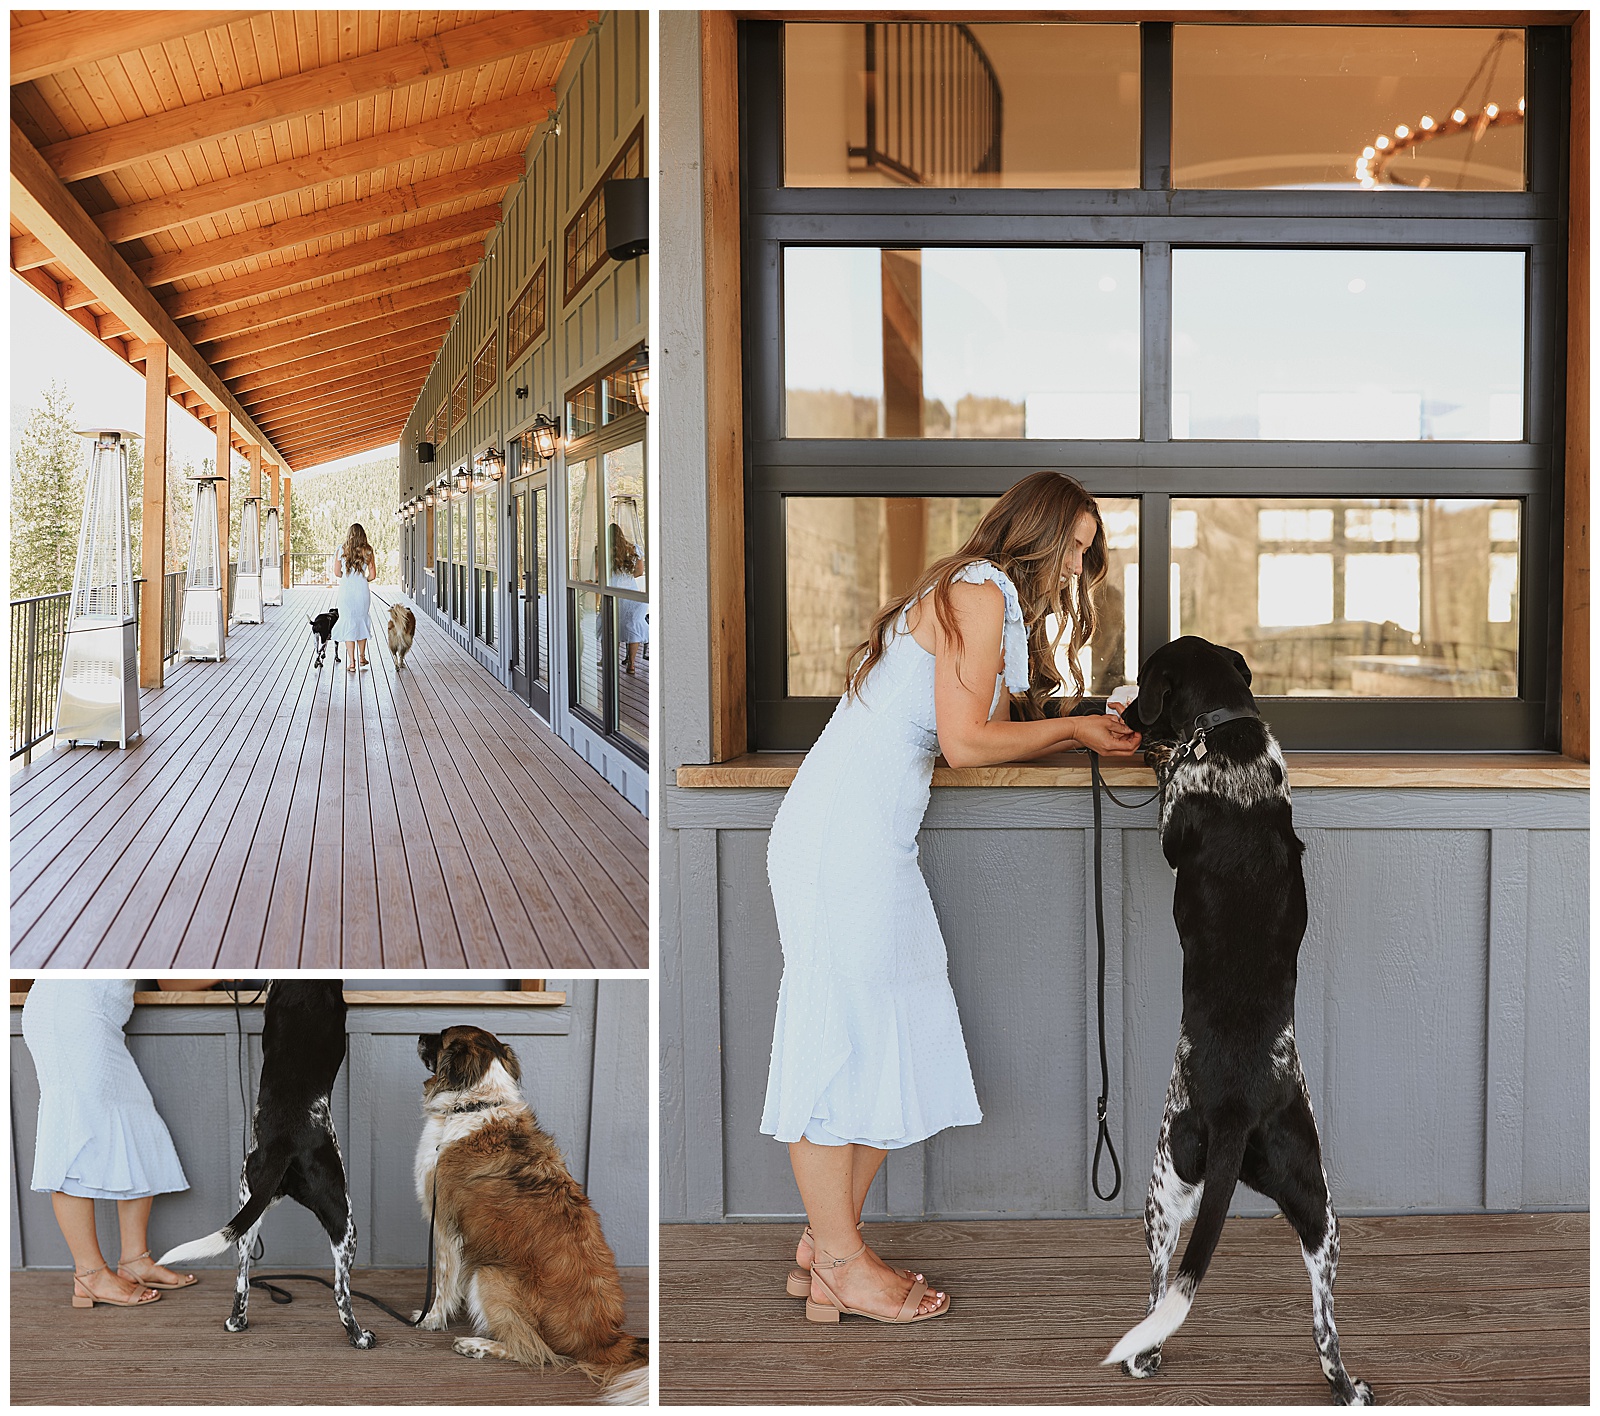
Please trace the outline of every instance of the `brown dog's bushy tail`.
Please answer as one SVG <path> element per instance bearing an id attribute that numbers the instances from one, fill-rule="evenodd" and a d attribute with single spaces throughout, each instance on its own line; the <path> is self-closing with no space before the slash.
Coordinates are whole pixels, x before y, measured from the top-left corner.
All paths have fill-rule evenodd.
<path id="1" fill-rule="evenodd" d="M 649 1399 L 649 1339 L 619 1332 L 615 1343 L 599 1364 L 592 1361 L 583 1363 L 582 1368 L 601 1385 L 601 1402 L 616 1405 L 646 1405 Z"/>

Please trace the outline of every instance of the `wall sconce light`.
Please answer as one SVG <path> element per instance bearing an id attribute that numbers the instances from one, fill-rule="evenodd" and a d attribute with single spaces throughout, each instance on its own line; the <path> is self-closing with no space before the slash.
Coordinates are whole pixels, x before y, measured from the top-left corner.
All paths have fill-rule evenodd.
<path id="1" fill-rule="evenodd" d="M 426 507 L 433 507 L 435 500 L 433 488 L 430 486 L 423 494 L 421 498 L 422 505 Z"/>
<path id="2" fill-rule="evenodd" d="M 561 434 L 560 421 L 541 412 L 530 429 L 535 453 L 542 462 L 549 462 L 555 458 L 559 450 L 561 442 Z"/>
<path id="3" fill-rule="evenodd" d="M 455 494 L 458 499 L 464 499 L 472 489 L 472 478 L 464 463 L 459 467 L 455 476 Z"/>
<path id="4" fill-rule="evenodd" d="M 527 386 L 520 386 L 514 389 L 515 397 L 519 400 L 524 399 L 528 397 L 530 391 Z"/>
<path id="5" fill-rule="evenodd" d="M 642 345 L 633 359 L 619 371 L 621 376 L 627 380 L 630 400 L 648 415 L 650 403 L 651 383 L 649 352 L 647 345 Z"/>
<path id="6" fill-rule="evenodd" d="M 476 490 L 485 490 L 490 481 L 498 481 L 503 477 L 505 465 L 504 453 L 499 449 L 491 445 L 479 454 L 474 467 L 480 470 L 475 482 Z"/>

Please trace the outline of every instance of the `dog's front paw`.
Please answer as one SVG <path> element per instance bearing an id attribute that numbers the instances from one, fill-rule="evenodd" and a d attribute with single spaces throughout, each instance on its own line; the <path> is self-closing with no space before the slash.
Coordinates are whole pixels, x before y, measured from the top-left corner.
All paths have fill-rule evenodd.
<path id="1" fill-rule="evenodd" d="M 224 1322 L 225 1330 L 231 1333 L 238 1333 L 244 1331 L 248 1328 L 248 1319 L 244 1317 L 237 1317 L 231 1316 Z"/>
<path id="2" fill-rule="evenodd" d="M 1120 1366 L 1124 1374 L 1133 1378 L 1147 1378 L 1155 1375 L 1161 1366 L 1162 1358 L 1161 1348 L 1156 1347 L 1124 1361 Z"/>
<path id="3" fill-rule="evenodd" d="M 488 1345 L 483 1339 L 462 1337 L 456 1340 L 453 1345 L 453 1350 L 464 1356 L 480 1360 L 488 1356 Z"/>
<path id="4" fill-rule="evenodd" d="M 445 1329 L 447 1325 L 446 1317 L 442 1310 L 436 1308 L 432 1313 L 425 1317 L 420 1309 L 413 1312 L 412 1319 L 414 1325 L 425 1331 L 440 1331 Z"/>
<path id="5" fill-rule="evenodd" d="M 1372 1389 L 1368 1383 L 1362 1380 L 1352 1379 L 1353 1396 L 1349 1399 L 1341 1402 L 1341 1404 L 1356 1406 L 1368 1406 L 1376 1404 Z"/>
<path id="6" fill-rule="evenodd" d="M 352 1346 L 359 1350 L 369 1350 L 376 1345 L 375 1335 L 370 1331 L 358 1328 L 356 1333 L 350 1336 Z"/>

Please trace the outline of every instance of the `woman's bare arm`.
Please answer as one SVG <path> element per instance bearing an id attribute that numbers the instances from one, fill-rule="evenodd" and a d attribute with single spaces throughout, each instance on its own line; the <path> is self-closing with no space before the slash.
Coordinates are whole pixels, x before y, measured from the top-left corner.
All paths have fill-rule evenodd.
<path id="1" fill-rule="evenodd" d="M 1086 747 L 1101 753 L 1131 753 L 1139 747 L 1139 735 L 1114 716 L 1047 719 L 1034 722 L 1015 722 L 1009 719 L 1009 702 L 1003 697 L 998 717 L 989 718 L 997 677 L 1001 670 L 1005 602 L 998 585 L 960 582 L 951 587 L 951 605 L 963 645 L 958 664 L 954 646 L 928 601 L 916 607 L 907 622 L 918 642 L 935 654 L 935 711 L 940 748 L 951 767 L 970 767 L 1033 759 L 1072 747 Z"/>

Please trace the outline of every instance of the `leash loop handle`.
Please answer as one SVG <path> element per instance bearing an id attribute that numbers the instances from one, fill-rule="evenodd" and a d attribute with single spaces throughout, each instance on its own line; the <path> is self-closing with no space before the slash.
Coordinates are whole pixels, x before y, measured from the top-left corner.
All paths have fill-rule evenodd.
<path id="1" fill-rule="evenodd" d="M 1102 810 L 1101 795 L 1103 785 L 1098 754 L 1091 751 L 1089 755 L 1093 796 L 1095 914 L 1098 955 L 1098 1033 L 1101 1088 L 1097 1103 L 1098 1133 L 1091 1173 L 1091 1184 L 1096 1197 L 1106 1202 L 1115 1199 L 1121 1191 L 1122 1171 L 1111 1139 L 1107 1116 L 1109 1089 L 1109 1074 L 1106 1045 L 1105 1004 L 1106 954 L 1103 894 Z M 1100 1172 L 1103 1153 L 1109 1156 L 1114 1174 L 1109 1192 L 1101 1191 Z"/>

